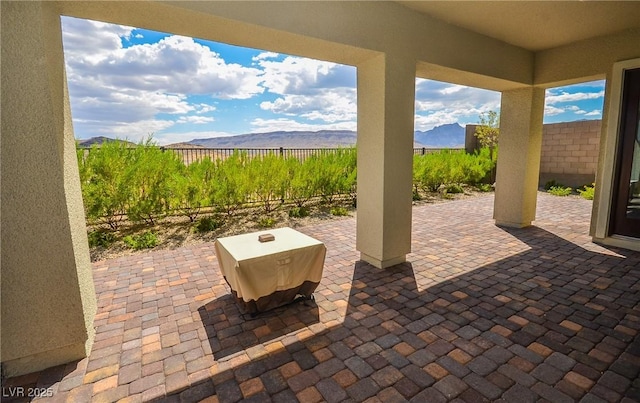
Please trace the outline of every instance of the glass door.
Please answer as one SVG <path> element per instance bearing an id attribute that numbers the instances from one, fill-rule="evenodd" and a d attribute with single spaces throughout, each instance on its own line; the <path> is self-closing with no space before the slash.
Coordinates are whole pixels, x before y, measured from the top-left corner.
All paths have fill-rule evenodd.
<path id="1" fill-rule="evenodd" d="M 623 91 L 621 108 L 620 135 L 618 154 L 618 163 L 614 186 L 614 194 L 611 224 L 611 234 L 615 234 L 640 238 L 640 68 L 624 71 Z"/>

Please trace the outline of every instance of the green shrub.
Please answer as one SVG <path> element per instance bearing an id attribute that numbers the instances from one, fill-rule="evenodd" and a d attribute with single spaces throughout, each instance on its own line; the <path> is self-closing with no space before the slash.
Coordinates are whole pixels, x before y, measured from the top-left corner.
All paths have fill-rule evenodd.
<path id="1" fill-rule="evenodd" d="M 196 225 L 195 226 L 195 231 L 199 233 L 203 233 L 212 231 L 220 227 L 220 223 L 212 217 L 204 217 L 200 219 L 199 219 Z"/>
<path id="2" fill-rule="evenodd" d="M 292 208 L 289 212 L 289 216 L 295 218 L 301 218 L 309 216 L 310 213 L 308 208 L 304 207 L 299 207 L 297 206 Z"/>
<path id="3" fill-rule="evenodd" d="M 215 184 L 211 179 L 215 174 L 215 165 L 208 156 L 202 160 L 193 162 L 187 166 L 182 165 L 174 171 L 170 181 L 171 199 L 170 207 L 178 211 L 178 213 L 189 218 L 190 222 L 194 222 L 200 212 L 202 207 L 210 205 L 211 186 Z"/>
<path id="4" fill-rule="evenodd" d="M 81 149 L 77 152 L 82 193 L 86 217 L 89 222 L 103 222 L 113 229 L 117 229 L 127 210 L 134 187 L 130 180 L 132 168 L 132 150 L 124 141 L 114 141 L 92 146 L 89 151 Z"/>
<path id="5" fill-rule="evenodd" d="M 474 184 L 479 183 L 489 177 L 495 164 L 495 160 L 492 157 L 489 149 L 484 148 L 473 154 L 469 154 L 462 152 L 452 152 L 449 150 L 443 150 L 435 153 L 414 156 L 413 173 L 413 181 L 414 193 L 417 193 L 419 189 L 430 192 L 435 192 L 443 185 L 452 183 L 459 184 Z"/>
<path id="6" fill-rule="evenodd" d="M 478 184 L 475 186 L 478 191 L 483 192 L 491 192 L 493 189 L 491 185 L 489 184 Z"/>
<path id="7" fill-rule="evenodd" d="M 567 196 L 571 194 L 572 190 L 572 188 L 568 187 L 557 186 L 553 186 L 548 190 L 548 194 L 549 193 L 556 196 Z"/>
<path id="8" fill-rule="evenodd" d="M 136 250 L 146 249 L 155 247 L 157 245 L 158 241 L 157 235 L 151 231 L 146 231 L 145 233 L 125 236 L 123 239 L 124 243 L 130 248 Z"/>
<path id="9" fill-rule="evenodd" d="M 349 214 L 348 210 L 344 207 L 333 207 L 332 209 L 331 207 L 330 213 L 335 216 L 346 216 Z"/>
<path id="10" fill-rule="evenodd" d="M 565 187 L 565 186 L 561 184 L 554 179 L 547 181 L 544 186 L 544 189 L 547 191 L 554 187 Z"/>
<path id="11" fill-rule="evenodd" d="M 115 234 L 109 231 L 98 229 L 100 230 L 95 230 L 88 233 L 88 243 L 90 248 L 98 247 L 102 247 L 106 248 L 110 246 L 114 241 L 115 243 L 116 238 Z"/>
<path id="12" fill-rule="evenodd" d="M 215 174 L 208 181 L 210 199 L 215 207 L 231 215 L 247 201 L 247 195 L 249 191 L 249 179 L 247 173 L 248 157 L 246 152 L 241 153 L 236 150 L 232 155 L 225 159 L 216 160 Z"/>
<path id="13" fill-rule="evenodd" d="M 445 186 L 444 192 L 450 194 L 455 194 L 464 193 L 464 190 L 462 186 L 458 184 L 449 184 Z"/>
<path id="14" fill-rule="evenodd" d="M 275 204 L 284 199 L 286 190 L 288 188 L 290 180 L 286 163 L 284 159 L 273 153 L 266 154 L 268 155 L 254 157 L 249 160 L 247 164 L 247 184 L 249 193 L 253 194 L 262 204 L 265 213 L 271 212 L 274 208 Z"/>
<path id="15" fill-rule="evenodd" d="M 173 194 L 172 178 L 183 173 L 185 168 L 179 156 L 170 150 L 165 151 L 152 143 L 151 136 L 146 141 L 137 145 L 132 151 L 132 160 L 128 172 L 128 180 L 133 189 L 127 210 L 128 218 L 135 222 L 144 222 L 153 225 L 157 219 L 169 213 L 171 200 L 175 198 Z"/>
<path id="16" fill-rule="evenodd" d="M 276 222 L 274 218 L 268 217 L 263 217 L 259 219 L 258 224 L 261 227 L 266 228 L 270 228 L 274 226 Z"/>
<path id="17" fill-rule="evenodd" d="M 591 186 L 587 185 L 583 186 L 584 190 L 582 189 L 577 189 L 577 190 L 581 197 L 582 197 L 588 200 L 592 200 L 594 199 L 595 191 L 595 184 L 594 182 Z"/>

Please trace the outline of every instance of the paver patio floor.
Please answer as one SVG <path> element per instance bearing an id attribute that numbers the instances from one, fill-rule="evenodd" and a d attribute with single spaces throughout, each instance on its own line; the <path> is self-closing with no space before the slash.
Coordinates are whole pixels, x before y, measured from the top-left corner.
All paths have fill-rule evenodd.
<path id="1" fill-rule="evenodd" d="M 98 303 L 95 344 L 89 357 L 81 361 L 5 381 L 3 392 L 15 386 L 52 388 L 53 396 L 41 401 L 213 401 L 389 402 L 404 401 L 433 402 L 455 401 L 560 402 L 640 401 L 640 253 L 594 245 L 587 236 L 592 203 L 581 199 L 556 197 L 540 193 L 536 225 L 523 229 L 506 229 L 493 225 L 493 196 L 414 207 L 412 249 L 407 263 L 382 271 L 360 261 L 355 246 L 355 219 L 332 221 L 297 229 L 324 242 L 328 249 L 323 279 L 315 294 L 315 304 L 297 303 L 254 318 L 241 315 L 218 268 L 212 243 L 98 262 L 93 265 Z"/>

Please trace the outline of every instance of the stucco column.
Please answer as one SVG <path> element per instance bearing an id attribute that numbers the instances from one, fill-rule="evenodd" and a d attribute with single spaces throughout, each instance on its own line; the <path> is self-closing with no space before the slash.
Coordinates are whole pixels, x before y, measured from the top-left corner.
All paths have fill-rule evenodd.
<path id="1" fill-rule="evenodd" d="M 378 56 L 358 66 L 358 134 L 357 143 L 358 163 L 357 248 L 361 253 L 361 259 L 379 268 L 385 268 L 403 262 L 411 247 L 412 170 L 415 81 L 415 61 L 387 55 Z"/>
<path id="2" fill-rule="evenodd" d="M 96 311 L 96 300 L 90 261 L 64 67 L 59 15 L 53 3 L 27 2 L 2 2 L 1 136 L 1 280 L 1 359 L 6 375 L 13 376 L 31 372 L 82 358 L 90 351 L 94 334 L 93 321 Z"/>
<path id="3" fill-rule="evenodd" d="M 513 227 L 528 227 L 535 218 L 540 165 L 545 89 L 528 88 L 506 91 L 502 93 L 500 120 L 500 129 L 494 210 L 494 218 L 497 225 Z"/>

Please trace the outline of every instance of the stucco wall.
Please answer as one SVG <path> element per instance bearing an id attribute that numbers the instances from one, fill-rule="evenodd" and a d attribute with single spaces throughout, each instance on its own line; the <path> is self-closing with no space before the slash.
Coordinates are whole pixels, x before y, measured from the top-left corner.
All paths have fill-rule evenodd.
<path id="1" fill-rule="evenodd" d="M 84 357 L 90 349 L 94 334 L 93 321 L 97 307 L 91 269 L 79 178 L 63 62 L 59 15 L 48 4 L 32 2 L 2 2 L 1 139 L 1 267 L 2 271 L 1 298 L 1 352 L 4 375 L 17 375 L 61 364 Z"/>

